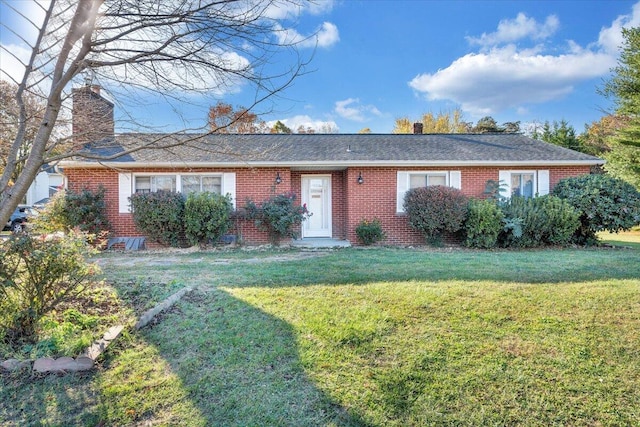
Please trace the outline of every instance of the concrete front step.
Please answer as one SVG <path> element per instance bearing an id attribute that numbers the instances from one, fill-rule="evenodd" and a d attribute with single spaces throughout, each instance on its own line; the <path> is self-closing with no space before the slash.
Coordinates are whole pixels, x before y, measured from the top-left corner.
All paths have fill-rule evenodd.
<path id="1" fill-rule="evenodd" d="M 291 242 L 291 246 L 301 248 L 313 248 L 317 249 L 322 248 L 339 248 L 350 247 L 351 245 L 349 241 L 329 238 L 303 238 L 301 239 L 294 240 Z"/>

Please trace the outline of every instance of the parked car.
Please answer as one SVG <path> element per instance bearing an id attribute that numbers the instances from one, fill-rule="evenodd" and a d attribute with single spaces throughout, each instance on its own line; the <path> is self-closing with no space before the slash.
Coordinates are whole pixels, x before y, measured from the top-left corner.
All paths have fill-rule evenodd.
<path id="1" fill-rule="evenodd" d="M 3 231 L 8 230 L 14 233 L 18 233 L 24 231 L 27 222 L 29 217 L 33 215 L 32 208 L 29 206 L 23 205 L 19 205 L 14 211 L 11 216 L 8 222 L 3 226 Z"/>

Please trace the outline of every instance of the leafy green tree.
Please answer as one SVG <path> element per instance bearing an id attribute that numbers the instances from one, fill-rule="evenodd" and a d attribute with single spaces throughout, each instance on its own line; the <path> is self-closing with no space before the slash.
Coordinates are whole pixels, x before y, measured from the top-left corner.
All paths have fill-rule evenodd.
<path id="1" fill-rule="evenodd" d="M 279 120 L 272 126 L 270 133 L 281 134 L 293 134 L 292 130 Z"/>
<path id="2" fill-rule="evenodd" d="M 567 148 L 578 151 L 583 151 L 580 141 L 577 136 L 574 127 L 565 120 L 564 119 L 559 122 L 554 120 L 551 124 L 547 121 L 545 121 L 540 138 L 542 140 L 549 143 Z"/>
<path id="3" fill-rule="evenodd" d="M 490 116 L 486 116 L 481 118 L 471 130 L 475 133 L 491 133 L 502 132 L 502 129 L 498 127 L 498 125 L 494 118 Z"/>
<path id="4" fill-rule="evenodd" d="M 616 144 L 614 141 L 612 150 L 603 156 L 607 162 L 604 167 L 606 171 L 615 177 L 625 180 L 636 188 L 640 190 L 640 149 L 636 147 L 622 144 Z"/>
<path id="5" fill-rule="evenodd" d="M 578 136 L 582 148 L 585 153 L 597 156 L 602 156 L 611 151 L 611 140 L 617 131 L 628 124 L 628 117 L 612 114 L 600 118 L 602 119 L 593 122 L 589 125 L 585 125 L 585 129 L 583 133 Z"/>
<path id="6" fill-rule="evenodd" d="M 422 133 L 433 133 L 437 134 L 450 133 L 469 133 L 470 129 L 470 124 L 464 121 L 463 114 L 460 109 L 453 109 L 455 110 L 440 112 L 437 114 L 430 112 L 423 114 L 420 120 L 414 121 L 406 117 L 396 119 L 392 133 L 397 134 L 406 134 L 413 133 L 413 122 L 422 123 L 423 127 Z"/>
<path id="7" fill-rule="evenodd" d="M 605 85 L 601 92 L 607 97 L 615 100 L 617 114 L 627 118 L 627 123 L 619 128 L 609 140 L 611 151 L 606 157 L 608 162 L 605 169 L 613 175 L 632 183 L 639 189 L 638 183 L 640 179 L 640 122 L 640 27 L 633 28 L 623 28 L 622 32 L 624 40 L 618 62 L 618 66 L 613 69 L 613 76 Z"/>

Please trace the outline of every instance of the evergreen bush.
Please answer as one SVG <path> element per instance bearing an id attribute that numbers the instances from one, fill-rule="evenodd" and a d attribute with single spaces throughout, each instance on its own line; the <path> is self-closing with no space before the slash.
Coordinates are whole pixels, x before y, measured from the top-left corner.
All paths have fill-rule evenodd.
<path id="1" fill-rule="evenodd" d="M 385 235 L 382 229 L 380 221 L 377 218 L 370 221 L 365 219 L 361 220 L 355 229 L 356 235 L 360 243 L 364 245 L 371 245 L 376 243 L 384 239 Z"/>
<path id="2" fill-rule="evenodd" d="M 228 197 L 208 192 L 190 193 L 187 198 L 185 204 L 184 217 L 186 237 L 192 245 L 199 244 L 202 248 L 209 242 L 217 242 L 230 227 L 231 223 L 230 216 L 232 209 L 231 201 Z"/>
<path id="3" fill-rule="evenodd" d="M 34 229 L 41 232 L 49 233 L 59 231 L 67 232 L 76 228 L 90 236 L 101 236 L 108 232 L 111 227 L 106 215 L 105 188 L 101 186 L 97 190 L 84 189 L 77 191 L 69 189 L 56 193 L 46 206 L 34 220 Z"/>
<path id="4" fill-rule="evenodd" d="M 504 246 L 523 247 L 532 247 L 548 245 L 565 245 L 569 243 L 573 234 L 579 225 L 578 212 L 566 202 L 552 195 L 547 195 L 533 198 L 527 198 L 514 196 L 501 207 L 505 218 L 503 222 L 505 226 L 500 236 L 500 240 Z"/>
<path id="5" fill-rule="evenodd" d="M 473 199 L 469 201 L 467 217 L 465 221 L 465 226 L 466 236 L 465 245 L 469 247 L 482 248 L 488 249 L 496 246 L 499 235 L 503 228 L 503 223 L 504 215 L 495 201 L 489 200 L 479 200 Z"/>
<path id="6" fill-rule="evenodd" d="M 150 193 L 135 193 L 129 198 L 133 211 L 133 219 L 137 229 L 150 239 L 164 245 L 175 247 L 185 246 L 185 231 L 184 216 L 185 200 L 181 194 L 167 191 L 159 191 Z"/>
<path id="7" fill-rule="evenodd" d="M 565 200 L 577 210 L 579 214 L 580 225 L 573 237 L 575 242 L 579 244 L 592 244 L 597 243 L 597 232 L 606 230 L 613 233 L 628 230 L 640 223 L 640 193 L 630 184 L 622 180 L 603 174 L 594 174 L 564 179 L 555 186 L 552 193 Z"/>

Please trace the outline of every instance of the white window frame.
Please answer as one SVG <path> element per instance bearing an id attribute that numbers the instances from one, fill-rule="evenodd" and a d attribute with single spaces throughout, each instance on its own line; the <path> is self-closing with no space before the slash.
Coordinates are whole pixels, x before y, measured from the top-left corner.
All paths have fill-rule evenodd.
<path id="1" fill-rule="evenodd" d="M 509 199 L 512 195 L 512 188 L 511 183 L 512 175 L 533 174 L 533 197 L 549 194 L 549 170 L 534 170 L 530 169 L 524 170 L 499 170 L 499 183 L 505 191 L 501 192 L 501 196 Z"/>
<path id="2" fill-rule="evenodd" d="M 217 176 L 221 177 L 221 194 L 230 196 L 233 208 L 236 209 L 236 174 L 232 172 L 229 173 L 223 172 L 184 173 L 186 174 L 174 173 L 170 173 L 154 172 L 152 173 L 144 172 L 134 173 L 119 173 L 119 213 L 131 213 L 131 207 L 128 199 L 135 191 L 135 181 L 137 177 L 162 176 L 172 176 L 176 177 L 176 191 L 180 192 L 182 188 L 181 176 Z"/>
<path id="3" fill-rule="evenodd" d="M 449 170 L 451 171 L 443 170 L 414 170 L 410 171 L 397 171 L 397 190 L 396 213 L 404 213 L 404 198 L 406 193 L 410 188 L 410 180 L 412 175 L 424 175 L 445 176 L 446 186 L 461 189 L 461 171 Z"/>

